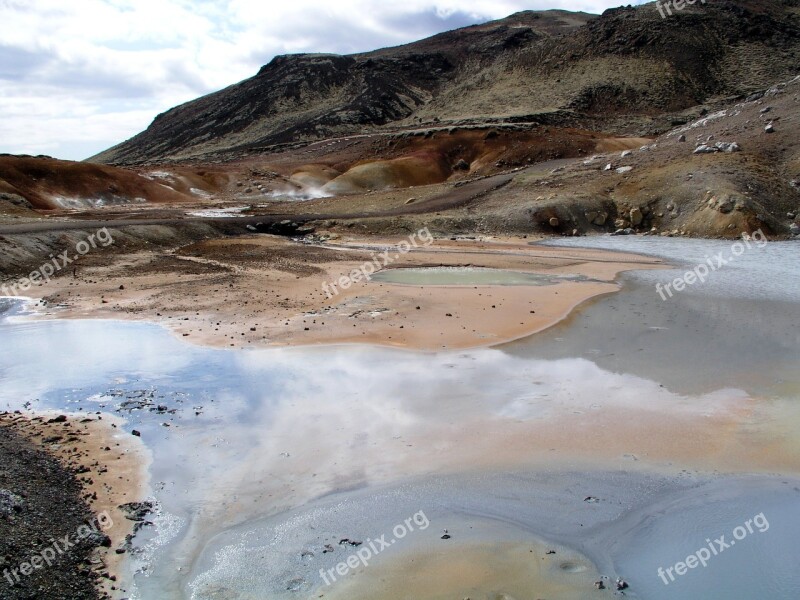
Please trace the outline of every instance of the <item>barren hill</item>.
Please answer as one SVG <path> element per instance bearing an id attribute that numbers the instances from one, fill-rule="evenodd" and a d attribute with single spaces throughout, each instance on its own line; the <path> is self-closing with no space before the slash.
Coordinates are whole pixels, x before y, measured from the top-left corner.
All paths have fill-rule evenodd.
<path id="1" fill-rule="evenodd" d="M 276 57 L 254 77 L 159 115 L 145 132 L 94 157 L 93 161 L 118 164 L 187 160 L 215 161 L 270 151 L 285 144 L 398 129 L 510 122 L 542 123 L 633 135 L 661 133 L 681 117 L 681 111 L 715 100 L 738 97 L 794 76 L 800 60 L 800 0 L 730 0 L 689 6 L 664 20 L 653 4 L 608 10 L 601 16 L 561 11 L 523 12 L 498 21 L 448 32 L 408 45 L 349 56 L 303 54 Z"/>

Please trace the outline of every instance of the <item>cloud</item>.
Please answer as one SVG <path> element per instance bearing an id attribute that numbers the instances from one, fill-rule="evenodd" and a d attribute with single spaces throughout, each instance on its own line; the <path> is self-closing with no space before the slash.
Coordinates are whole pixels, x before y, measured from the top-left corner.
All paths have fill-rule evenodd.
<path id="1" fill-rule="evenodd" d="M 80 159 L 116 144 L 144 129 L 156 115 L 176 105 L 250 77 L 277 54 L 304 52 L 354 53 L 406 43 L 443 31 L 506 16 L 519 10 L 555 8 L 596 12 L 621 4 L 620 0 L 405 0 L 401 3 L 388 3 L 377 0 L 297 0 L 279 3 L 247 0 L 0 0 L 0 21 L 4 24 L 0 55 L 0 152 L 53 154 L 61 158 Z"/>

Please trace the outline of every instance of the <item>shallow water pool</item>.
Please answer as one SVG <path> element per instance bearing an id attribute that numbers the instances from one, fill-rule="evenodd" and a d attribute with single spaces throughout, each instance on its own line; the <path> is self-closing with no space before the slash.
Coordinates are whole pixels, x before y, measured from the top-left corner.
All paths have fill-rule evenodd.
<path id="1" fill-rule="evenodd" d="M 568 281 L 586 281 L 587 277 L 578 275 L 551 275 L 509 270 L 473 267 L 427 267 L 425 268 L 405 268 L 387 269 L 379 272 L 372 276 L 372 280 L 387 283 L 406 285 L 477 286 L 543 286 L 556 285 L 561 282 Z"/>

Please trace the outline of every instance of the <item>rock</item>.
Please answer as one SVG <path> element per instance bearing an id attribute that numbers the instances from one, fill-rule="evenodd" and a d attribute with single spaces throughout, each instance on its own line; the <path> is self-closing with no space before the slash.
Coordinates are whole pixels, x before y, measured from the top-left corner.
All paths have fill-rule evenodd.
<path id="1" fill-rule="evenodd" d="M 610 171 L 613 169 L 613 165 L 610 163 L 606 165 L 603 170 L 606 171 Z"/>
<path id="2" fill-rule="evenodd" d="M 616 589 L 620 591 L 628 588 L 628 584 L 623 579 L 619 578 L 617 578 L 616 583 Z"/>
<path id="3" fill-rule="evenodd" d="M 550 226 L 554 227 L 558 227 L 559 225 L 559 219 L 555 217 L 551 217 L 549 221 Z"/>
<path id="4" fill-rule="evenodd" d="M 800 225 L 796 224 L 797 223 L 792 223 L 790 226 L 790 231 L 792 235 L 796 236 L 800 236 Z"/>
<path id="5" fill-rule="evenodd" d="M 68 420 L 66 415 L 60 415 L 56 417 L 48 420 L 47 423 L 64 423 Z"/>
<path id="6" fill-rule="evenodd" d="M 411 204 L 417 201 L 417 199 L 415 198 L 410 198 L 403 204 L 407 204 L 405 205 Z"/>
<path id="7" fill-rule="evenodd" d="M 601 580 L 599 580 L 594 582 L 594 585 L 596 589 L 601 590 L 605 589 L 605 586 L 603 581 Z"/>
<path id="8" fill-rule="evenodd" d="M 585 213 L 585 218 L 591 223 L 592 223 L 596 220 L 599 215 L 600 214 L 596 211 L 590 211 Z M 789 218 L 793 218 L 795 217 L 791 217 Z"/>
<path id="9" fill-rule="evenodd" d="M 719 151 L 729 153 L 737 152 L 741 151 L 741 147 L 735 142 L 718 142 L 715 146 Z"/>
<path id="10" fill-rule="evenodd" d="M 617 229 L 621 229 L 627 227 L 629 223 L 626 220 L 622 219 L 618 219 L 616 220 L 615 220 L 614 224 Z"/>
<path id="11" fill-rule="evenodd" d="M 640 208 L 637 207 L 631 210 L 630 217 L 631 222 L 634 227 L 639 226 L 643 222 L 644 216 Z"/>
<path id="12" fill-rule="evenodd" d="M 454 166 L 454 170 L 466 170 L 466 171 L 470 170 L 470 166 L 468 162 L 464 159 L 460 159 Z"/>
<path id="13" fill-rule="evenodd" d="M 259 233 L 263 233 L 280 236 L 289 237 L 310 235 L 314 233 L 314 229 L 310 227 L 304 227 L 297 223 L 288 220 L 284 220 L 279 223 L 256 223 L 256 228 Z"/>
<path id="14" fill-rule="evenodd" d="M 706 154 L 715 153 L 719 150 L 714 146 L 708 146 L 704 144 L 700 144 L 694 151 L 693 154 Z"/>
<path id="15" fill-rule="evenodd" d="M 24 499 L 11 491 L 6 489 L 0 489 L 0 517 L 8 517 L 15 513 L 18 513 L 22 511 L 24 504 Z"/>
<path id="16" fill-rule="evenodd" d="M 616 171 L 618 174 L 622 174 L 627 173 L 633 170 L 633 166 L 626 166 L 618 168 L 617 167 Z"/>
<path id="17" fill-rule="evenodd" d="M 21 206 L 27 208 L 34 208 L 27 199 L 20 195 L 12 193 L 0 193 L 0 199 L 11 203 L 16 206 Z"/>
<path id="18" fill-rule="evenodd" d="M 141 433 L 139 431 L 134 429 L 131 433 L 132 433 L 133 436 L 137 437 L 141 437 Z"/>
<path id="19" fill-rule="evenodd" d="M 787 218 L 791 220 L 794 220 L 796 217 L 796 213 L 792 212 L 788 212 L 787 214 Z"/>
<path id="20" fill-rule="evenodd" d="M 734 208 L 734 203 L 729 199 L 720 202 L 717 209 L 720 213 L 727 214 L 731 212 Z"/>
<path id="21" fill-rule="evenodd" d="M 768 106 L 761 109 L 760 114 L 765 114 L 771 111 L 772 110 L 772 106 Z"/>
<path id="22" fill-rule="evenodd" d="M 770 123 L 766 125 L 764 130 L 766 134 L 771 134 L 775 132 L 774 124 L 771 121 Z"/>
<path id="23" fill-rule="evenodd" d="M 153 512 L 155 505 L 152 501 L 146 501 L 142 502 L 133 502 L 121 505 L 118 507 L 126 518 L 131 521 L 138 522 L 144 522 L 149 514 Z"/>
<path id="24" fill-rule="evenodd" d="M 621 157 L 624 158 L 628 157 L 633 155 L 633 151 L 630 150 L 626 150 L 621 153 Z"/>
<path id="25" fill-rule="evenodd" d="M 686 136 L 683 134 L 681 134 L 678 139 L 678 142 L 686 142 Z"/>
<path id="26" fill-rule="evenodd" d="M 600 212 L 597 217 L 593 221 L 594 224 L 600 226 L 604 226 L 606 223 L 609 215 L 605 212 Z"/>
<path id="27" fill-rule="evenodd" d="M 620 228 L 621 229 L 618 229 L 611 234 L 613 236 L 620 236 L 627 235 L 626 232 L 628 230 L 624 229 Z"/>

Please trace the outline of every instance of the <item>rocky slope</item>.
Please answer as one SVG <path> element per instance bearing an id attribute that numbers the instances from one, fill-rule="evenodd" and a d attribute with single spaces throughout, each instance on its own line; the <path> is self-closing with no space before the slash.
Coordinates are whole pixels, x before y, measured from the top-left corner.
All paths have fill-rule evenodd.
<path id="1" fill-rule="evenodd" d="M 93 158 L 99 162 L 125 164 L 193 159 L 211 161 L 271 152 L 286 144 L 390 130 L 475 123 L 530 122 L 640 135 L 659 133 L 683 118 L 682 112 L 700 104 L 747 94 L 793 77 L 800 61 L 800 0 L 731 0 L 687 7 L 664 20 L 653 4 L 609 10 L 599 17 L 562 11 L 524 12 L 499 21 L 449 32 L 409 45 L 351 56 L 299 55 L 277 57 L 252 78 L 159 115 L 145 132 Z"/>
<path id="2" fill-rule="evenodd" d="M 136 204 L 196 201 L 204 198 L 223 187 L 227 181 L 227 175 L 212 169 L 173 169 L 169 172 L 150 170 L 139 173 L 126 169 L 102 165 L 59 160 L 44 156 L 26 156 L 0 155 L 0 213 L 23 213 L 27 209 L 47 210 L 62 209 L 72 210 Z"/>

